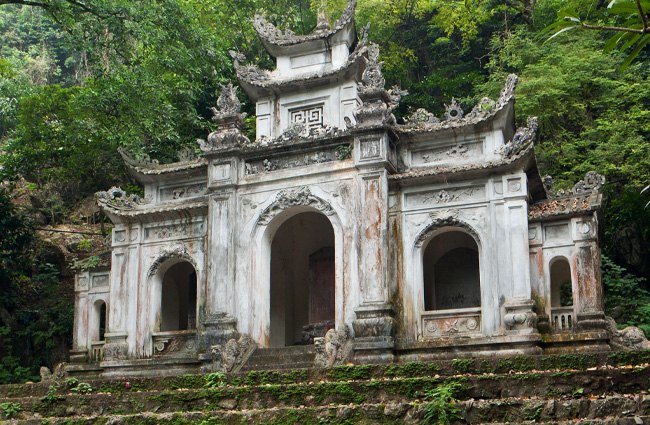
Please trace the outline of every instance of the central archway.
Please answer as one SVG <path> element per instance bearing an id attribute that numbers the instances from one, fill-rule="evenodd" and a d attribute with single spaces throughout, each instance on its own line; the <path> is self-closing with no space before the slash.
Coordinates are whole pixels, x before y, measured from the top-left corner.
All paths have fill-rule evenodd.
<path id="1" fill-rule="evenodd" d="M 270 346 L 277 347 L 312 343 L 315 336 L 323 336 L 328 329 L 334 327 L 335 319 L 335 241 L 334 230 L 327 216 L 317 212 L 302 212 L 292 216 L 280 225 L 271 242 L 270 292 Z"/>

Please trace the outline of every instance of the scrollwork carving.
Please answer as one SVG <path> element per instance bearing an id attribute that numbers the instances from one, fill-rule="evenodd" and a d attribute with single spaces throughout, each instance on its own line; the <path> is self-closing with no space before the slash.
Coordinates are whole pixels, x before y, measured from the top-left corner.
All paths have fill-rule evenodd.
<path id="1" fill-rule="evenodd" d="M 278 193 L 274 202 L 263 210 L 260 215 L 258 220 L 258 224 L 265 225 L 269 224 L 273 218 L 281 212 L 293 206 L 308 206 L 316 209 L 326 215 L 333 215 L 335 212 L 331 205 L 326 201 L 318 197 L 313 195 L 308 187 L 301 187 L 294 190 L 285 190 Z"/>
<path id="2" fill-rule="evenodd" d="M 480 239 L 474 227 L 459 218 L 460 214 L 458 210 L 453 209 L 451 210 L 446 210 L 434 211 L 429 216 L 434 220 L 422 230 L 415 239 L 415 247 L 419 248 L 423 246 L 439 228 L 447 226 L 459 227 L 467 232 L 478 242 Z"/>
<path id="3" fill-rule="evenodd" d="M 152 264 L 146 276 L 150 278 L 157 273 L 161 265 L 166 261 L 173 258 L 177 258 L 185 260 L 191 263 L 196 270 L 196 263 L 184 244 L 178 244 L 170 245 L 160 248 L 157 254 L 157 258 Z"/>

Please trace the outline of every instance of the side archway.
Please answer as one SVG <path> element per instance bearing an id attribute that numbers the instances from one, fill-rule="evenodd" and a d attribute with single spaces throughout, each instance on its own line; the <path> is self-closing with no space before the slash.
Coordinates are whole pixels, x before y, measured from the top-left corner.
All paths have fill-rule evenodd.
<path id="1" fill-rule="evenodd" d="M 408 289 L 405 293 L 405 304 L 411 303 L 414 308 L 413 313 L 405 313 L 405 321 L 415 321 L 415 337 L 427 339 L 485 333 L 483 306 L 491 303 L 486 301 L 485 277 L 488 273 L 488 268 L 482 259 L 485 255 L 481 248 L 481 240 L 477 231 L 471 225 L 458 218 L 461 212 L 455 211 L 436 212 L 435 219 L 418 233 L 413 243 L 412 266 L 407 272 Z"/>
<path id="2" fill-rule="evenodd" d="M 197 272 L 195 264 L 189 255 L 185 254 L 181 256 L 163 255 L 154 262 L 149 272 L 150 294 L 149 302 L 150 322 L 150 333 L 184 331 L 196 329 L 198 308 L 197 304 Z"/>
<path id="3" fill-rule="evenodd" d="M 477 307 L 481 307 L 480 275 L 478 246 L 475 240 L 462 229 L 455 227 L 450 227 L 441 230 L 438 234 L 432 237 L 424 249 L 423 257 L 424 309 L 428 311 Z"/>

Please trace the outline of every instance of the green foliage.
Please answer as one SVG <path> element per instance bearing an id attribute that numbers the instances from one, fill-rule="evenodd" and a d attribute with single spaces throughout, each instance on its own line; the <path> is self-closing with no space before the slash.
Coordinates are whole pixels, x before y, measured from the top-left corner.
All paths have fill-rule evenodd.
<path id="1" fill-rule="evenodd" d="M 646 290 L 643 285 L 644 280 L 628 273 L 626 269 L 613 263 L 608 257 L 603 256 L 602 261 L 602 275 L 603 285 L 607 294 L 605 301 L 605 310 L 607 314 L 617 316 L 617 325 L 624 326 L 638 326 L 650 337 L 650 291 Z"/>
<path id="2" fill-rule="evenodd" d="M 15 402 L 6 402 L 4 403 L 0 403 L 0 413 L 1 411 L 5 419 L 10 419 L 17 413 L 18 413 L 23 410 L 20 404 Z"/>
<path id="3" fill-rule="evenodd" d="M 34 239 L 33 229 L 26 216 L 17 210 L 6 190 L 0 189 L 0 232 L 1 236 L 0 241 L 0 306 L 9 306 L 15 303 L 17 279 L 29 264 L 29 259 L 26 255 L 32 244 Z"/>
<path id="4" fill-rule="evenodd" d="M 95 268 L 101 264 L 101 256 L 93 255 L 83 259 L 74 259 L 72 267 L 77 270 L 86 271 Z"/>
<path id="5" fill-rule="evenodd" d="M 208 373 L 210 374 L 205 375 L 205 381 L 204 388 L 216 388 L 225 385 L 226 381 L 225 374 L 221 372 Z"/>
<path id="6" fill-rule="evenodd" d="M 329 375 L 332 379 L 339 381 L 357 380 L 370 379 L 370 373 L 374 366 L 372 365 L 359 365 L 353 366 L 342 365 L 338 366 L 335 366 L 330 370 Z"/>
<path id="7" fill-rule="evenodd" d="M 533 34 L 526 29 L 520 28 L 512 32 L 495 36 L 491 41 L 495 52 L 486 67 L 492 73 L 488 82 L 477 87 L 477 98 L 487 93 L 495 96 L 503 85 L 507 74 L 514 72 L 520 76 L 517 92 L 517 117 L 522 124 L 528 116 L 539 116 L 540 136 L 536 151 L 542 171 L 552 175 L 560 187 L 571 186 L 592 169 L 604 175 L 610 182 L 619 181 L 640 187 L 650 180 L 650 121 L 647 107 L 650 103 L 650 70 L 641 66 L 633 67 L 623 74 L 616 69 L 623 59 L 615 53 L 603 55 L 598 49 L 604 44 L 595 33 L 582 32 L 562 36 L 557 42 L 544 45 L 535 42 Z"/>
<path id="8" fill-rule="evenodd" d="M 462 374 L 474 373 L 476 372 L 475 359 L 454 359 L 452 362 L 452 366 L 455 372 Z"/>
<path id="9" fill-rule="evenodd" d="M 71 388 L 70 391 L 77 394 L 88 394 L 92 392 L 93 391 L 92 387 L 89 383 L 81 382 L 79 383 L 78 383 L 76 387 Z"/>
<path id="10" fill-rule="evenodd" d="M 463 390 L 463 385 L 456 381 L 448 381 L 430 390 L 425 392 L 425 399 L 429 401 L 425 409 L 424 422 L 428 424 L 451 424 L 463 418 L 460 415 L 460 409 L 456 404 L 456 398 Z"/>
<path id="11" fill-rule="evenodd" d="M 645 22 L 650 12 L 650 2 L 637 0 L 612 0 L 607 8 L 610 25 L 592 24 L 582 20 L 574 8 L 568 5 L 558 11 L 558 20 L 541 31 L 540 36 L 549 36 L 548 41 L 567 31 L 578 28 L 601 31 L 615 31 L 615 33 L 604 46 L 603 52 L 607 53 L 613 50 L 616 46 L 620 46 L 621 53 L 632 48 L 625 60 L 621 65 L 621 70 L 625 70 L 638 55 L 650 40 L 650 30 Z"/>
<path id="12" fill-rule="evenodd" d="M 55 383 L 49 386 L 48 385 L 48 390 L 45 396 L 41 398 L 41 401 L 47 402 L 51 404 L 53 404 L 64 399 L 64 397 L 63 397 L 58 394 L 58 390 L 60 386 L 60 382 L 55 382 Z"/>

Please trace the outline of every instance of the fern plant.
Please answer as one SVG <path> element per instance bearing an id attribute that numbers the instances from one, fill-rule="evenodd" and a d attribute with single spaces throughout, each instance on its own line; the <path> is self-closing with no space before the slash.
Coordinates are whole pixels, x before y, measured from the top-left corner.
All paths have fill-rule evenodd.
<path id="1" fill-rule="evenodd" d="M 440 424 L 449 425 L 461 419 L 460 413 L 460 409 L 456 404 L 456 398 L 464 389 L 463 385 L 459 382 L 450 380 L 425 393 L 424 399 L 429 401 L 425 409 L 424 420 L 426 424 Z"/>

